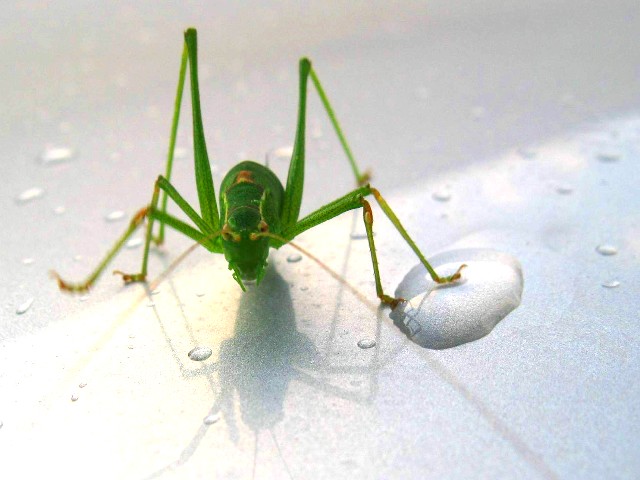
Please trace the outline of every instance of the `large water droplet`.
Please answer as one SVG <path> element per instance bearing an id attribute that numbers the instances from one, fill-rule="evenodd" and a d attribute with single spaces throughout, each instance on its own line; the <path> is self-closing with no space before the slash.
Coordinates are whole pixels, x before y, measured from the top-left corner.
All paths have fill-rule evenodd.
<path id="1" fill-rule="evenodd" d="M 614 245 L 606 244 L 602 244 L 596 247 L 596 251 L 600 254 L 604 256 L 610 256 L 615 255 L 618 253 L 618 249 Z"/>
<path id="2" fill-rule="evenodd" d="M 29 310 L 29 309 L 32 305 L 34 301 L 34 298 L 30 298 L 24 302 L 20 305 L 18 307 L 16 310 L 16 314 L 20 315 L 23 314 Z"/>
<path id="3" fill-rule="evenodd" d="M 372 348 L 376 345 L 376 341 L 374 339 L 364 338 L 366 339 L 362 339 L 357 342 L 357 346 L 362 349 L 368 349 Z"/>
<path id="4" fill-rule="evenodd" d="M 606 288 L 616 288 L 620 286 L 620 282 L 617 280 L 609 280 L 602 283 L 602 286 Z"/>
<path id="5" fill-rule="evenodd" d="M 189 358 L 194 361 L 203 361 L 209 358 L 212 354 L 212 349 L 208 347 L 204 346 L 197 346 L 191 350 L 188 354 Z"/>
<path id="6" fill-rule="evenodd" d="M 16 198 L 17 203 L 26 203 L 40 197 L 44 194 L 44 189 L 37 187 L 33 187 L 21 192 Z"/>
<path id="7" fill-rule="evenodd" d="M 449 348 L 479 339 L 486 335 L 504 318 L 520 304 L 524 281 L 520 264 L 514 256 L 487 249 L 464 249 L 441 253 L 429 260 L 440 275 L 452 275 L 463 263 L 468 266 L 462 270 L 462 279 L 451 284 L 439 285 L 433 281 L 422 264 L 416 266 L 405 276 L 394 295 L 411 300 L 397 306 L 390 315 L 396 324 L 416 343 L 426 348 L 439 349 Z"/>
<path id="8" fill-rule="evenodd" d="M 66 147 L 48 147 L 41 153 L 40 158 L 41 163 L 45 165 L 52 165 L 62 163 L 72 159 L 75 153 L 73 149 Z"/>

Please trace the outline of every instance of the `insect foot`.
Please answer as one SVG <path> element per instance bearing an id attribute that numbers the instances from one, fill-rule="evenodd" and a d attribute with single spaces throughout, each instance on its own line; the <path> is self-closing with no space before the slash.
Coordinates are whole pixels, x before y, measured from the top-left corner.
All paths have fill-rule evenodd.
<path id="1" fill-rule="evenodd" d="M 80 293 L 87 292 L 91 286 L 91 282 L 87 282 L 79 284 L 69 283 L 63 280 L 58 273 L 54 271 L 50 271 L 50 276 L 56 280 L 58 284 L 60 290 L 72 293 Z"/>
<path id="2" fill-rule="evenodd" d="M 146 281 L 146 275 L 141 273 L 137 274 L 127 274 L 121 271 L 117 270 L 116 270 L 112 272 L 115 275 L 121 275 L 123 280 L 125 284 L 127 284 L 135 282 L 142 282 Z"/>
<path id="3" fill-rule="evenodd" d="M 460 279 L 461 277 L 461 272 L 463 268 L 467 267 L 467 265 L 466 264 L 462 264 L 454 274 L 446 277 L 441 277 L 437 279 L 436 280 L 437 283 L 442 284 L 450 283 Z"/>
<path id="4" fill-rule="evenodd" d="M 400 297 L 396 298 L 384 294 L 379 297 L 382 303 L 383 303 L 390 306 L 392 310 L 396 308 L 400 303 L 406 302 L 406 300 L 405 299 Z"/>

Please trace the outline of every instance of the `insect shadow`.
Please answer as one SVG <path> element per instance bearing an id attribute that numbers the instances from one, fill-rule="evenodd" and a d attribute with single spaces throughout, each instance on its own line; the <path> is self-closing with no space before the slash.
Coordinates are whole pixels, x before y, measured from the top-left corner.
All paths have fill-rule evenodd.
<path id="1" fill-rule="evenodd" d="M 223 419 L 230 439 L 236 443 L 240 438 L 240 421 L 254 432 L 254 471 L 258 448 L 258 440 L 261 433 L 268 431 L 286 470 L 289 469 L 273 429 L 285 416 L 284 402 L 291 382 L 302 382 L 332 396 L 363 404 L 372 403 L 377 393 L 377 375 L 380 367 L 400 352 L 395 349 L 382 359 L 377 346 L 373 351 L 372 361 L 367 365 L 353 365 L 335 364 L 327 359 L 332 356 L 346 290 L 342 284 L 338 289 L 333 308 L 323 308 L 322 330 L 329 333 L 316 344 L 297 328 L 299 320 L 294 310 L 290 285 L 279 273 L 276 265 L 271 264 L 262 280 L 268 288 L 251 288 L 240 297 L 235 322 L 234 336 L 222 342 L 216 363 L 207 362 L 194 368 L 184 362 L 184 352 L 177 352 L 164 328 L 161 312 L 153 308 L 169 348 L 184 377 L 206 376 L 214 398 L 208 414 Z M 210 428 L 216 427 L 200 423 L 190 441 L 175 460 L 145 478 L 157 478 L 186 464 L 196 451 Z M 349 241 L 344 253 L 340 274 L 347 277 L 352 245 Z M 378 311 L 375 339 L 379 346 L 384 312 L 381 307 Z M 197 343 L 187 315 L 183 314 L 183 321 L 193 342 Z M 166 282 L 180 304 L 180 297 L 170 278 Z M 358 218 L 354 211 L 351 232 L 355 231 Z M 349 380 L 357 379 L 357 387 L 353 387 Z"/>

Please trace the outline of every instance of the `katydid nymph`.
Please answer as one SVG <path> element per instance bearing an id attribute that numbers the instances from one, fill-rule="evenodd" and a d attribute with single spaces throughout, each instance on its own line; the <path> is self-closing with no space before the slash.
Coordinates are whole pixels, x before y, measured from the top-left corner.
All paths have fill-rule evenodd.
<path id="1" fill-rule="evenodd" d="M 146 281 L 149 252 L 151 241 L 158 245 L 164 241 L 165 225 L 193 239 L 212 253 L 224 254 L 234 278 L 244 291 L 246 281 L 260 283 L 265 273 L 269 248 L 277 249 L 290 242 L 299 234 L 352 209 L 362 208 L 373 267 L 377 295 L 381 302 L 395 307 L 400 300 L 384 293 L 381 283 L 372 229 L 373 219 L 371 207 L 366 197 L 373 195 L 383 211 L 418 257 L 436 283 L 450 283 L 460 278 L 462 266 L 453 275 L 442 277 L 433 269 L 380 193 L 368 183 L 368 175 L 360 172 L 337 119 L 311 62 L 306 57 L 299 60 L 299 99 L 295 139 L 285 188 L 273 172 L 267 167 L 252 161 L 243 161 L 231 169 L 222 180 L 218 207 L 205 141 L 200 102 L 197 61 L 197 31 L 189 28 L 184 35 L 185 40 L 180 69 L 165 176 L 160 175 L 155 182 L 151 203 L 134 215 L 127 229 L 92 273 L 81 283 L 67 282 L 54 272 L 60 288 L 71 293 L 87 291 L 137 228 L 147 219 L 143 259 L 140 273 L 130 274 L 114 271 L 122 276 L 125 283 Z M 299 220 L 303 192 L 305 157 L 305 129 L 307 90 L 309 77 L 316 90 L 339 139 L 356 179 L 357 188 Z M 170 183 L 174 152 L 187 66 L 189 71 L 192 110 L 195 176 L 200 209 L 199 214 Z M 169 197 L 191 221 L 191 225 L 166 212 Z M 158 234 L 154 235 L 154 222 L 159 222 Z"/>

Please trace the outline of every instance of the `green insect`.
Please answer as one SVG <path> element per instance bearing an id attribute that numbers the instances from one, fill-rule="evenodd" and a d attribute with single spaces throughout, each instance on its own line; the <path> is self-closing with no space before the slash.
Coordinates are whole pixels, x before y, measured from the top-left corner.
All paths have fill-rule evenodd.
<path id="1" fill-rule="evenodd" d="M 197 31 L 189 28 L 184 34 L 185 42 L 181 64 L 165 176 L 160 175 L 155 182 L 151 203 L 135 214 L 128 228 L 97 267 L 82 283 L 69 283 L 53 272 L 61 290 L 73 292 L 87 291 L 136 229 L 147 219 L 146 238 L 140 273 L 128 274 L 118 271 L 125 283 L 146 281 L 150 242 L 160 245 L 164 239 L 164 229 L 166 225 L 193 239 L 211 252 L 224 254 L 234 278 L 244 291 L 246 282 L 260 282 L 264 275 L 270 248 L 279 248 L 303 232 L 349 210 L 362 207 L 375 278 L 377 296 L 382 302 L 395 307 L 400 300 L 385 294 L 381 283 L 372 229 L 373 220 L 371 207 L 365 197 L 372 195 L 436 282 L 447 283 L 460 279 L 462 266 L 452 276 L 442 277 L 433 269 L 379 192 L 368 183 L 368 175 L 360 172 L 330 104 L 310 61 L 303 57 L 299 63 L 299 103 L 295 140 L 285 189 L 273 172 L 265 166 L 251 161 L 243 161 L 230 170 L 221 183 L 218 209 L 204 135 L 200 103 L 197 62 Z M 328 204 L 299 220 L 303 190 L 305 159 L 305 129 L 307 86 L 310 77 L 337 134 L 355 175 L 358 188 Z M 170 183 L 180 108 L 188 63 L 189 70 L 192 110 L 196 185 L 200 207 L 200 215 Z M 172 199 L 191 221 L 194 227 L 167 213 L 167 198 Z M 157 237 L 153 229 L 155 220 L 160 223 Z M 162 202 L 159 207 L 160 191 L 162 191 Z"/>

